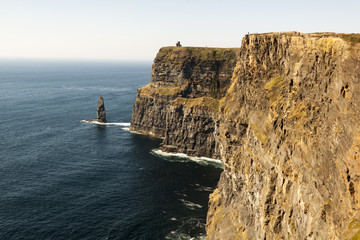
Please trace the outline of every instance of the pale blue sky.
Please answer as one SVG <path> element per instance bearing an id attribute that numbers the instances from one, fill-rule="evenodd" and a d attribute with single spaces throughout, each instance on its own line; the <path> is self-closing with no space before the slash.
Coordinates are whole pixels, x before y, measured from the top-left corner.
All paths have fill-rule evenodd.
<path id="1" fill-rule="evenodd" d="M 123 0 L 0 0 L 0 58 L 16 58 L 112 60 L 152 60 L 160 47 L 174 45 L 179 39 L 184 46 L 235 47 L 240 47 L 242 37 L 248 32 L 268 32 L 289 31 L 312 32 L 360 32 L 360 0 L 347 0 L 339 1 L 327 0 L 277 1 L 251 0 L 247 1 L 237 0 L 186 0 L 182 1 L 162 0 L 131 0 L 127 1 Z"/>

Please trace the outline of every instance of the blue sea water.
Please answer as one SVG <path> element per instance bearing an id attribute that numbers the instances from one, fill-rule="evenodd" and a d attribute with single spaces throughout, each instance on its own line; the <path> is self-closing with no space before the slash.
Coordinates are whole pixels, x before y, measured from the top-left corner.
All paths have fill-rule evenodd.
<path id="1" fill-rule="evenodd" d="M 192 239 L 199 239 L 205 237 L 205 225 L 208 196 L 216 185 L 221 169 L 205 161 L 198 163 L 185 158 L 163 157 L 153 154 L 152 150 L 158 147 L 161 140 L 129 132 L 128 128 L 131 118 L 132 106 L 136 97 L 136 89 L 145 85 L 150 81 L 151 63 L 72 62 L 60 61 L 10 61 L 0 60 L 0 239 Z M 97 101 L 100 95 L 104 97 L 108 121 L 123 124 L 113 125 L 98 125 L 84 122 L 80 120 L 96 118 Z"/>

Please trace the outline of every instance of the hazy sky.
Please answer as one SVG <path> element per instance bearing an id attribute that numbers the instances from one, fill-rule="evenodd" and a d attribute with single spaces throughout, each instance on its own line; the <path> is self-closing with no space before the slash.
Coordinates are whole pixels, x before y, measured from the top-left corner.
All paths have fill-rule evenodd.
<path id="1" fill-rule="evenodd" d="M 191 46 L 240 47 L 242 37 L 248 32 L 298 31 L 303 32 L 360 32 L 360 0 L 344 0 L 340 1 L 324 0 L 281 1 L 247 0 L 191 0 L 178 1 L 166 0 L 18 0 L 0 0 L 0 58 L 80 59 L 109 60 L 152 60 L 160 47 L 174 45 L 179 40 L 185 46 Z"/>

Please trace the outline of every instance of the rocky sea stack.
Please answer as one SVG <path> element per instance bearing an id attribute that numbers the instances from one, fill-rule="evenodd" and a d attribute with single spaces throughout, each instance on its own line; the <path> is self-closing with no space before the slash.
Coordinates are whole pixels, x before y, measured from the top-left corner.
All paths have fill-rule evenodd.
<path id="1" fill-rule="evenodd" d="M 284 239 L 360 239 L 360 45 L 360 34 L 342 34 L 328 33 L 306 34 L 292 32 L 285 33 L 249 34 L 242 39 L 241 48 L 235 49 L 174 47 L 161 48 L 154 61 L 151 83 L 138 90 L 131 123 L 131 130 L 164 138 L 161 148 L 166 151 L 174 151 L 196 156 L 221 158 L 224 170 L 220 178 L 217 189 L 210 195 L 207 223 L 207 239 L 259 239 L 263 240 Z"/>
<path id="2" fill-rule="evenodd" d="M 107 122 L 106 117 L 106 112 L 104 104 L 104 101 L 102 96 L 100 96 L 98 101 L 97 114 L 97 121 L 102 123 L 106 123 Z"/>

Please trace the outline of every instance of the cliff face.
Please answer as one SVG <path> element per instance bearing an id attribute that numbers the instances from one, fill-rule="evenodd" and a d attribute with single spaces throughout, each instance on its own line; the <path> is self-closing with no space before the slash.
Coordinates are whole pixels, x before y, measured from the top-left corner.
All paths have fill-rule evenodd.
<path id="1" fill-rule="evenodd" d="M 290 33 L 286 34 L 267 34 L 246 36 L 243 40 L 239 59 L 234 73 L 232 85 L 220 105 L 220 146 L 224 169 L 217 190 L 211 195 L 207 223 L 208 239 L 346 239 L 359 234 L 360 226 L 360 161 L 359 157 L 360 137 L 360 47 L 356 42 L 359 38 L 351 39 L 350 35 L 303 34 Z"/>
<path id="2" fill-rule="evenodd" d="M 134 105 L 130 130 L 159 137 L 164 138 L 161 148 L 166 151 L 173 151 L 185 153 L 191 155 L 220 158 L 217 138 L 218 134 L 218 110 L 219 100 L 225 93 L 230 85 L 230 81 L 236 62 L 238 49 L 200 48 L 176 47 L 166 47 L 161 49 L 154 60 L 151 83 L 137 91 L 137 99 Z"/>
<path id="3" fill-rule="evenodd" d="M 221 157 L 224 169 L 217 188 L 210 196 L 207 224 L 207 239 L 359 239 L 360 235 L 360 71 L 360 35 L 332 34 L 269 33 L 245 36 L 240 49 L 162 48 L 154 61 L 151 84 L 139 90 L 133 113 L 131 129 L 164 138 L 163 150 L 183 152 L 193 155 Z"/>

